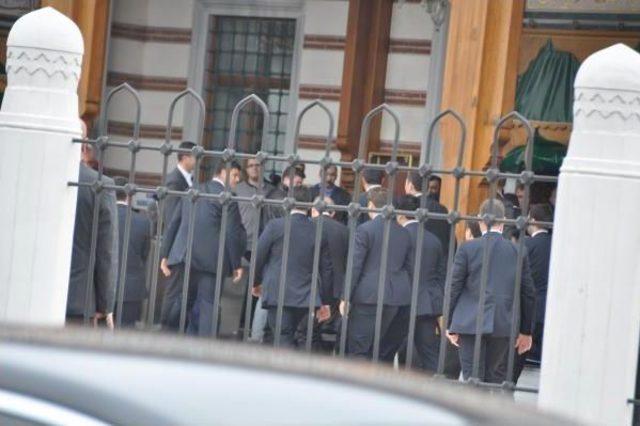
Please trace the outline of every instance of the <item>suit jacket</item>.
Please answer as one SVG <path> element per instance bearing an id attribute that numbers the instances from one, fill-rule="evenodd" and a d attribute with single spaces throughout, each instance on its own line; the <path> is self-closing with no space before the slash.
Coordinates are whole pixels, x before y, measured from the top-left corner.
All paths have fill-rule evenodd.
<path id="1" fill-rule="evenodd" d="M 338 221 L 326 216 L 323 218 L 323 238 L 327 240 L 329 255 L 331 260 L 333 275 L 332 295 L 334 299 L 339 299 L 343 291 L 346 265 L 348 254 L 349 232 L 347 226 Z M 317 224 L 318 218 L 314 219 Z"/>
<path id="2" fill-rule="evenodd" d="M 378 216 L 374 219 L 358 227 L 356 231 L 353 270 L 353 285 L 351 302 L 358 304 L 377 304 L 379 275 L 383 249 L 382 245 L 385 220 L 382 216 Z M 385 305 L 403 306 L 410 304 L 411 287 L 413 268 L 413 254 L 411 246 L 411 238 L 408 232 L 393 219 L 390 225 L 389 245 L 387 255 L 387 271 L 384 286 L 384 296 L 383 301 Z"/>
<path id="3" fill-rule="evenodd" d="M 367 198 L 369 191 L 364 191 L 362 192 L 361 192 L 358 199 L 358 203 L 363 207 L 367 207 L 368 203 Z M 368 213 L 364 212 L 358 216 L 358 225 L 360 225 L 370 220 Z"/>
<path id="4" fill-rule="evenodd" d="M 310 303 L 315 240 L 316 224 L 303 214 L 293 213 L 291 219 L 291 230 L 285 283 L 284 306 L 306 308 Z M 256 259 L 256 284 L 262 284 L 263 307 L 277 307 L 280 277 L 283 258 L 284 246 L 285 218 L 277 218 L 269 222 L 259 240 Z M 314 303 L 316 307 L 322 304 L 329 304 L 332 299 L 331 288 L 333 283 L 331 262 L 327 240 L 322 238 L 320 256 L 318 290 Z"/>
<path id="5" fill-rule="evenodd" d="M 535 311 L 535 322 L 540 323 L 544 323 L 546 308 L 546 302 L 549 270 L 552 238 L 548 232 L 544 232 L 536 235 L 536 236 L 525 239 L 525 246 L 527 247 L 532 277 L 535 289 L 536 298 Z"/>
<path id="6" fill-rule="evenodd" d="M 335 185 L 330 195 L 332 199 L 336 205 L 346 206 L 351 203 L 351 196 L 349 192 L 342 188 Z M 346 225 L 348 221 L 348 212 L 336 212 L 334 219 Z M 311 194 L 313 200 L 320 195 L 321 185 L 316 183 L 311 189 Z"/>
<path id="7" fill-rule="evenodd" d="M 476 334 L 476 319 L 479 308 L 479 294 L 481 283 L 483 248 L 486 243 L 489 251 L 486 293 L 482 330 L 483 334 L 491 334 L 497 337 L 510 337 L 517 262 L 517 246 L 497 232 L 490 232 L 481 237 L 468 242 L 461 246 L 456 254 L 452 271 L 451 300 L 451 316 L 449 320 L 449 329 L 456 334 Z M 520 333 L 531 334 L 535 295 L 527 255 L 525 251 L 522 266 L 522 276 L 520 294 L 519 325 Z"/>
<path id="8" fill-rule="evenodd" d="M 149 220 L 145 214 L 132 210 L 131 215 L 131 224 L 127 255 L 127 262 L 124 293 L 124 301 L 143 301 L 147 296 L 146 280 L 147 264 L 147 258 L 149 253 L 150 241 L 151 225 Z M 119 237 L 119 251 L 121 257 L 123 250 L 127 205 L 118 204 Z M 118 284 L 120 281 L 120 277 L 118 277 Z M 121 272 L 119 267 L 118 274 Z"/>
<path id="9" fill-rule="evenodd" d="M 447 220 L 430 219 L 425 222 L 425 229 L 437 237 L 442 245 L 442 249 L 445 259 L 445 265 L 448 258 L 451 226 Z M 432 197 L 427 197 L 426 204 L 426 208 L 433 213 L 448 214 L 448 209 Z"/>
<path id="10" fill-rule="evenodd" d="M 93 215 L 94 207 L 97 200 L 96 194 L 88 187 L 78 187 L 77 199 L 69 288 L 67 300 L 67 315 L 82 315 L 84 311 L 88 275 L 93 273 L 94 297 L 90 299 L 89 309 L 91 314 L 97 311 L 105 313 L 113 313 L 118 269 L 118 220 L 115 195 L 113 191 L 103 191 L 98 208 L 98 223 L 95 266 L 93 271 L 88 270 L 91 246 Z M 99 175 L 96 171 L 81 163 L 79 174 L 79 182 L 88 183 L 97 181 Z M 103 175 L 102 180 L 105 184 L 114 185 L 113 179 Z"/>
<path id="11" fill-rule="evenodd" d="M 187 191 L 189 188 L 189 184 L 177 167 L 167 174 L 164 184 L 169 190 L 180 191 Z M 181 203 L 182 198 L 175 196 L 167 196 L 164 202 L 163 222 L 166 229 L 174 215 L 176 209 Z"/>
<path id="12" fill-rule="evenodd" d="M 189 222 L 191 211 L 195 207 L 193 243 L 191 267 L 199 271 L 215 274 L 220 273 L 224 276 L 229 276 L 233 271 L 241 266 L 241 258 L 245 251 L 246 245 L 246 233 L 242 224 L 237 202 L 229 202 L 228 210 L 223 271 L 217 271 L 219 241 L 221 234 L 221 226 L 223 205 L 217 200 L 198 199 L 194 206 L 190 200 L 184 199 L 174 215 L 164 235 L 161 253 L 162 257 L 168 258 L 169 265 L 184 263 L 186 259 Z M 216 181 L 209 181 L 199 188 L 205 193 L 218 194 L 224 191 L 224 186 Z"/>
<path id="13" fill-rule="evenodd" d="M 446 275 L 445 265 L 446 263 L 441 244 L 437 237 L 429 231 L 425 231 L 423 236 L 420 269 L 417 310 L 417 315 L 423 315 L 438 316 L 442 315 L 442 311 L 445 279 Z M 408 223 L 405 228 L 410 233 L 414 257 L 417 244 L 419 222 Z"/>

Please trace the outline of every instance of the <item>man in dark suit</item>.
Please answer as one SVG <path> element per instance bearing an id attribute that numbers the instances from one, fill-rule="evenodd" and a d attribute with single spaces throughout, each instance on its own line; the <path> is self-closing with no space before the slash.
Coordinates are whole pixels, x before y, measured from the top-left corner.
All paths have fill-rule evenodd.
<path id="1" fill-rule="evenodd" d="M 503 204 L 505 211 L 505 218 L 510 219 L 515 219 L 519 217 L 521 213 L 521 209 L 519 205 L 514 202 L 514 197 L 517 201 L 517 196 L 513 193 L 513 198 L 503 192 L 506 184 L 506 179 L 502 178 L 497 180 L 497 187 L 496 198 Z M 503 236 L 510 240 L 517 241 L 519 234 L 518 229 L 513 225 L 505 225 L 503 228 Z"/>
<path id="2" fill-rule="evenodd" d="M 329 164 L 324 167 L 324 176 L 326 184 L 325 193 L 321 195 L 331 198 L 336 205 L 347 206 L 351 201 L 351 195 L 346 190 L 335 184 L 338 176 L 338 171 L 337 166 L 333 164 Z M 334 219 L 344 224 L 347 224 L 348 218 L 347 212 L 334 212 Z M 322 194 L 320 194 L 322 188 L 320 182 L 311 188 L 311 196 L 313 200 Z M 322 178 L 322 172 L 319 177 Z"/>
<path id="3" fill-rule="evenodd" d="M 445 259 L 440 242 L 436 236 L 430 232 L 425 230 L 423 235 L 421 256 L 415 331 L 415 347 L 418 354 L 421 367 L 433 373 L 437 370 L 440 341 L 438 318 L 442 313 L 445 278 Z M 420 223 L 416 220 L 399 214 L 397 219 L 399 224 L 407 230 L 411 237 L 412 249 L 415 253 Z M 414 211 L 419 208 L 419 203 L 416 197 L 410 196 L 403 196 L 398 203 L 399 210 Z"/>
<path id="4" fill-rule="evenodd" d="M 95 325 L 98 320 L 104 320 L 109 328 L 113 328 L 113 314 L 118 268 L 118 219 L 114 191 L 104 190 L 99 197 L 91 188 L 84 186 L 78 188 L 72 254 L 71 267 L 66 316 L 68 322 L 81 322 L 84 317 L 88 275 L 93 273 L 93 287 L 90 291 L 89 312 Z M 80 165 L 79 178 L 79 183 L 92 183 L 98 180 L 98 173 L 87 165 L 92 159 L 92 151 L 89 145 L 83 144 L 82 149 L 83 160 Z M 92 271 L 88 270 L 91 249 L 92 229 L 94 206 L 99 201 L 95 265 Z M 108 185 L 114 185 L 113 179 L 103 175 L 102 182 Z"/>
<path id="5" fill-rule="evenodd" d="M 433 199 L 439 203 L 440 199 L 441 188 L 442 180 L 440 176 L 434 175 L 430 175 L 428 181 L 428 193 L 429 197 Z"/>
<path id="6" fill-rule="evenodd" d="M 451 342 L 459 347 L 460 358 L 464 379 L 470 379 L 473 369 L 473 357 L 476 334 L 476 326 L 479 309 L 483 309 L 484 313 L 483 317 L 478 379 L 485 382 L 502 383 L 506 378 L 506 371 L 512 322 L 512 310 L 517 264 L 517 246 L 502 236 L 503 224 L 493 224 L 489 230 L 485 223 L 481 222 L 482 238 L 471 240 L 460 247 L 456 255 L 453 267 L 450 305 L 452 314 L 449 321 L 447 334 Z M 516 318 L 519 334 L 516 340 L 517 353 L 522 354 L 530 349 L 532 341 L 531 334 L 532 320 L 535 298 L 528 260 L 525 252 L 522 265 L 519 314 Z M 492 215 L 497 219 L 505 218 L 504 207 L 501 202 L 487 200 L 481 205 L 480 216 Z M 483 250 L 488 250 L 488 262 L 486 272 L 486 285 L 484 306 L 479 306 L 483 258 Z"/>
<path id="7" fill-rule="evenodd" d="M 222 229 L 221 226 L 223 207 L 219 200 L 199 199 L 193 204 L 190 200 L 184 199 L 180 208 L 177 209 L 165 233 L 161 253 L 161 267 L 165 276 L 170 276 L 176 268 L 185 268 L 190 212 L 194 209 L 194 228 L 189 286 L 197 295 L 192 309 L 190 309 L 189 332 L 193 334 L 206 335 L 216 334 L 218 330 L 212 330 L 213 306 L 217 273 L 225 277 L 233 275 L 235 283 L 242 278 L 241 259 L 246 249 L 246 233 L 241 221 L 239 210 L 236 202 L 230 202 L 227 210 L 226 236 L 224 253 L 218 252 Z M 203 193 L 219 194 L 225 191 L 227 172 L 225 163 L 221 162 L 215 167 L 215 177 L 200 188 Z M 240 180 L 240 166 L 234 162 L 230 170 L 229 182 L 232 187 Z M 181 306 L 181 297 L 177 297 L 173 308 L 179 319 Z M 223 258 L 223 270 L 217 270 L 218 258 L 221 254 Z"/>
<path id="8" fill-rule="evenodd" d="M 425 222 L 425 229 L 435 235 L 440 241 L 445 258 L 447 259 L 449 248 L 449 243 L 451 226 L 448 221 L 439 219 L 430 219 Z M 416 172 L 410 172 L 405 181 L 405 193 L 417 198 L 419 204 L 422 194 L 421 190 L 422 186 L 422 177 Z M 438 202 L 434 195 L 430 192 L 427 197 L 426 208 L 432 213 L 448 214 L 447 208 Z"/>
<path id="9" fill-rule="evenodd" d="M 347 259 L 348 255 L 348 248 L 349 232 L 347 226 L 336 220 L 336 212 L 326 210 L 321 213 L 324 217 L 323 224 L 323 238 L 327 239 L 328 247 L 328 255 L 330 256 L 333 269 L 333 275 L 332 293 L 334 300 L 339 300 L 343 290 Z M 312 207 L 311 214 L 314 222 L 317 223 L 321 214 L 318 210 Z M 324 200 L 327 205 L 336 203 L 331 197 L 325 197 Z M 318 201 L 319 197 L 313 200 Z"/>
<path id="10" fill-rule="evenodd" d="M 540 361 L 542 353 L 542 346 L 548 281 L 552 238 L 548 230 L 544 228 L 534 225 L 529 225 L 528 230 L 530 237 L 525 239 L 525 245 L 527 249 L 535 291 L 535 297 L 536 301 L 533 334 L 533 346 L 529 356 L 535 360 Z M 530 218 L 537 222 L 553 222 L 553 216 L 552 207 L 548 204 L 536 204 L 531 207 L 529 214 Z"/>
<path id="11" fill-rule="evenodd" d="M 178 162 L 176 166 L 171 172 L 167 174 L 164 184 L 169 190 L 176 191 L 186 191 L 193 186 L 193 175 L 195 164 L 195 156 L 188 154 L 178 153 Z M 166 196 L 164 203 L 163 219 L 165 228 L 168 226 L 174 214 L 176 208 L 180 205 L 181 199 L 179 196 Z M 189 141 L 182 141 L 179 146 L 180 149 L 192 149 L 197 145 Z"/>
<path id="12" fill-rule="evenodd" d="M 162 292 L 160 318 L 160 322 L 164 330 L 176 331 L 179 325 L 179 309 L 182 292 L 183 272 L 182 268 L 175 268 L 170 276 L 166 276 L 160 275 L 158 290 Z M 194 155 L 180 153 L 178 156 L 178 162 L 175 168 L 171 172 L 167 174 L 164 185 L 168 190 L 179 191 L 188 191 L 193 185 L 193 170 L 195 166 L 195 159 Z M 168 227 L 174 215 L 176 210 L 181 204 L 182 198 L 174 195 L 170 195 L 165 198 L 162 215 L 163 217 L 164 228 L 162 232 Z M 197 145 L 189 141 L 182 141 L 179 146 L 180 149 L 192 149 Z M 191 291 L 190 295 L 189 307 L 192 305 L 195 292 Z"/>
<path id="13" fill-rule="evenodd" d="M 332 269 L 327 240 L 322 238 L 320 257 L 318 291 L 314 300 L 310 301 L 314 257 L 316 224 L 307 217 L 307 210 L 297 207 L 291 211 L 291 227 L 285 283 L 283 312 L 280 343 L 284 347 L 295 347 L 295 333 L 299 325 L 308 312 L 310 302 L 317 308 L 326 310 L 331 300 Z M 281 270 L 284 254 L 285 218 L 281 217 L 269 222 L 259 239 L 256 258 L 256 273 L 255 292 L 261 294 L 263 306 L 268 310 L 268 325 L 275 334 Z M 310 202 L 310 196 L 308 188 L 298 185 L 293 191 L 296 202 Z"/>
<path id="14" fill-rule="evenodd" d="M 385 171 L 379 170 L 365 169 L 361 175 L 361 183 L 363 191 L 359 196 L 358 203 L 363 207 L 367 207 L 369 202 L 368 194 L 373 190 L 377 188 L 381 188 L 385 175 Z M 358 217 L 358 226 L 370 220 L 370 215 L 366 213 L 361 213 Z"/>
<path id="15" fill-rule="evenodd" d="M 372 358 L 375 333 L 376 313 L 380 272 L 383 250 L 383 236 L 386 219 L 377 213 L 369 213 L 371 220 L 358 227 L 356 233 L 353 266 L 353 285 L 350 301 L 347 343 L 347 353 L 352 357 Z M 384 281 L 384 289 L 380 346 L 380 359 L 391 363 L 407 334 L 413 265 L 413 256 L 410 234 L 393 219 L 390 224 L 389 242 L 387 254 L 387 269 Z M 387 191 L 381 188 L 376 188 L 368 192 L 368 208 L 383 208 L 387 201 Z M 345 309 L 343 301 L 341 311 Z"/>
<path id="16" fill-rule="evenodd" d="M 149 218 L 144 214 L 132 209 L 127 255 L 121 323 L 122 327 L 133 327 L 137 321 L 141 319 L 142 305 L 147 296 L 146 280 L 147 258 L 149 253 L 151 228 Z M 117 201 L 119 228 L 119 252 L 122 259 L 123 249 L 127 209 L 132 200 L 123 191 L 117 191 L 116 195 Z M 113 180 L 117 186 L 125 186 L 128 182 L 127 178 L 117 177 Z M 120 282 L 121 267 L 118 271 L 118 285 Z"/>
<path id="17" fill-rule="evenodd" d="M 533 317 L 533 323 L 532 346 L 531 350 L 515 357 L 514 380 L 516 384 L 528 359 L 540 363 L 541 359 L 544 322 L 551 248 L 551 235 L 547 229 L 534 225 L 528 225 L 527 232 L 531 237 L 526 237 L 524 242 L 527 250 L 535 292 L 535 313 Z M 537 222 L 552 222 L 553 218 L 552 210 L 550 204 L 533 204 L 529 212 L 529 218 Z"/>

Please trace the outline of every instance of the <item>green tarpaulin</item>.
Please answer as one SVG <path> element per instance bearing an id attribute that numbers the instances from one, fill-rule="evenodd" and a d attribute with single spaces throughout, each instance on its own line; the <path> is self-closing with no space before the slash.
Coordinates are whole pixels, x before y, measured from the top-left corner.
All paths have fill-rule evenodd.
<path id="1" fill-rule="evenodd" d="M 567 151 L 567 147 L 561 143 L 548 140 L 540 136 L 536 130 L 534 138 L 533 167 L 534 174 L 547 175 L 558 175 L 560 167 Z M 505 155 L 500 165 L 501 172 L 518 173 L 523 171 L 525 167 L 525 154 L 526 146 L 522 145 L 515 148 Z"/>
<path id="2" fill-rule="evenodd" d="M 580 64 L 577 58 L 570 52 L 556 51 L 550 39 L 520 77 L 518 77 L 516 92 L 516 110 L 530 120 L 553 122 L 572 122 L 573 92 L 573 84 Z"/>

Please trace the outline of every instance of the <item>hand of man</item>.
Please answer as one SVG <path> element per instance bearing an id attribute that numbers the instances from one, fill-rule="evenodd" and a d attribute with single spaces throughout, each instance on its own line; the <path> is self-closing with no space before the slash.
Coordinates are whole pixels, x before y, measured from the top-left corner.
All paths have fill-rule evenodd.
<path id="1" fill-rule="evenodd" d="M 331 317 L 331 313 L 330 306 L 328 305 L 324 305 L 317 309 L 316 312 L 316 317 L 319 323 L 326 321 Z"/>
<path id="2" fill-rule="evenodd" d="M 98 322 L 103 319 L 105 320 L 106 326 L 109 330 L 113 330 L 114 328 L 114 324 L 113 313 L 103 314 L 105 313 L 100 312 L 96 312 L 93 317 L 92 320 L 92 324 L 94 328 L 98 327 Z"/>
<path id="3" fill-rule="evenodd" d="M 516 340 L 515 346 L 517 349 L 518 354 L 521 355 L 530 350 L 532 346 L 532 336 L 530 335 L 519 334 Z"/>
<path id="4" fill-rule="evenodd" d="M 169 277 L 171 274 L 171 270 L 168 265 L 168 260 L 167 258 L 163 258 L 161 261 L 160 267 L 162 272 L 165 277 Z"/>
<path id="5" fill-rule="evenodd" d="M 459 334 L 455 333 L 451 333 L 451 332 L 447 330 L 446 333 L 446 335 L 451 344 L 457 347 L 459 347 Z"/>
<path id="6" fill-rule="evenodd" d="M 341 299 L 339 306 L 339 311 L 342 316 L 345 316 L 345 313 L 347 308 L 346 301 L 342 300 Z"/>
<path id="7" fill-rule="evenodd" d="M 243 268 L 239 268 L 233 271 L 233 283 L 237 283 L 242 279 L 243 273 Z"/>
<path id="8" fill-rule="evenodd" d="M 258 298 L 261 297 L 262 289 L 262 285 L 256 285 L 258 286 L 253 286 L 251 291 L 253 296 Z"/>

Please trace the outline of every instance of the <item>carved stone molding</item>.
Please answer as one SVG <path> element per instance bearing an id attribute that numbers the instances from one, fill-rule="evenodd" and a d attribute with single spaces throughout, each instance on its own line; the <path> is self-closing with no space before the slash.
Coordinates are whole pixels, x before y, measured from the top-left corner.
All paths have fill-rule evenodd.
<path id="1" fill-rule="evenodd" d="M 21 73 L 25 73 L 30 76 L 34 76 L 39 71 L 51 79 L 58 74 L 65 80 L 72 78 L 76 85 L 79 80 L 80 76 L 82 61 L 82 55 L 63 52 L 45 51 L 36 48 L 18 47 L 8 47 L 6 70 L 7 76 L 17 75 Z"/>

